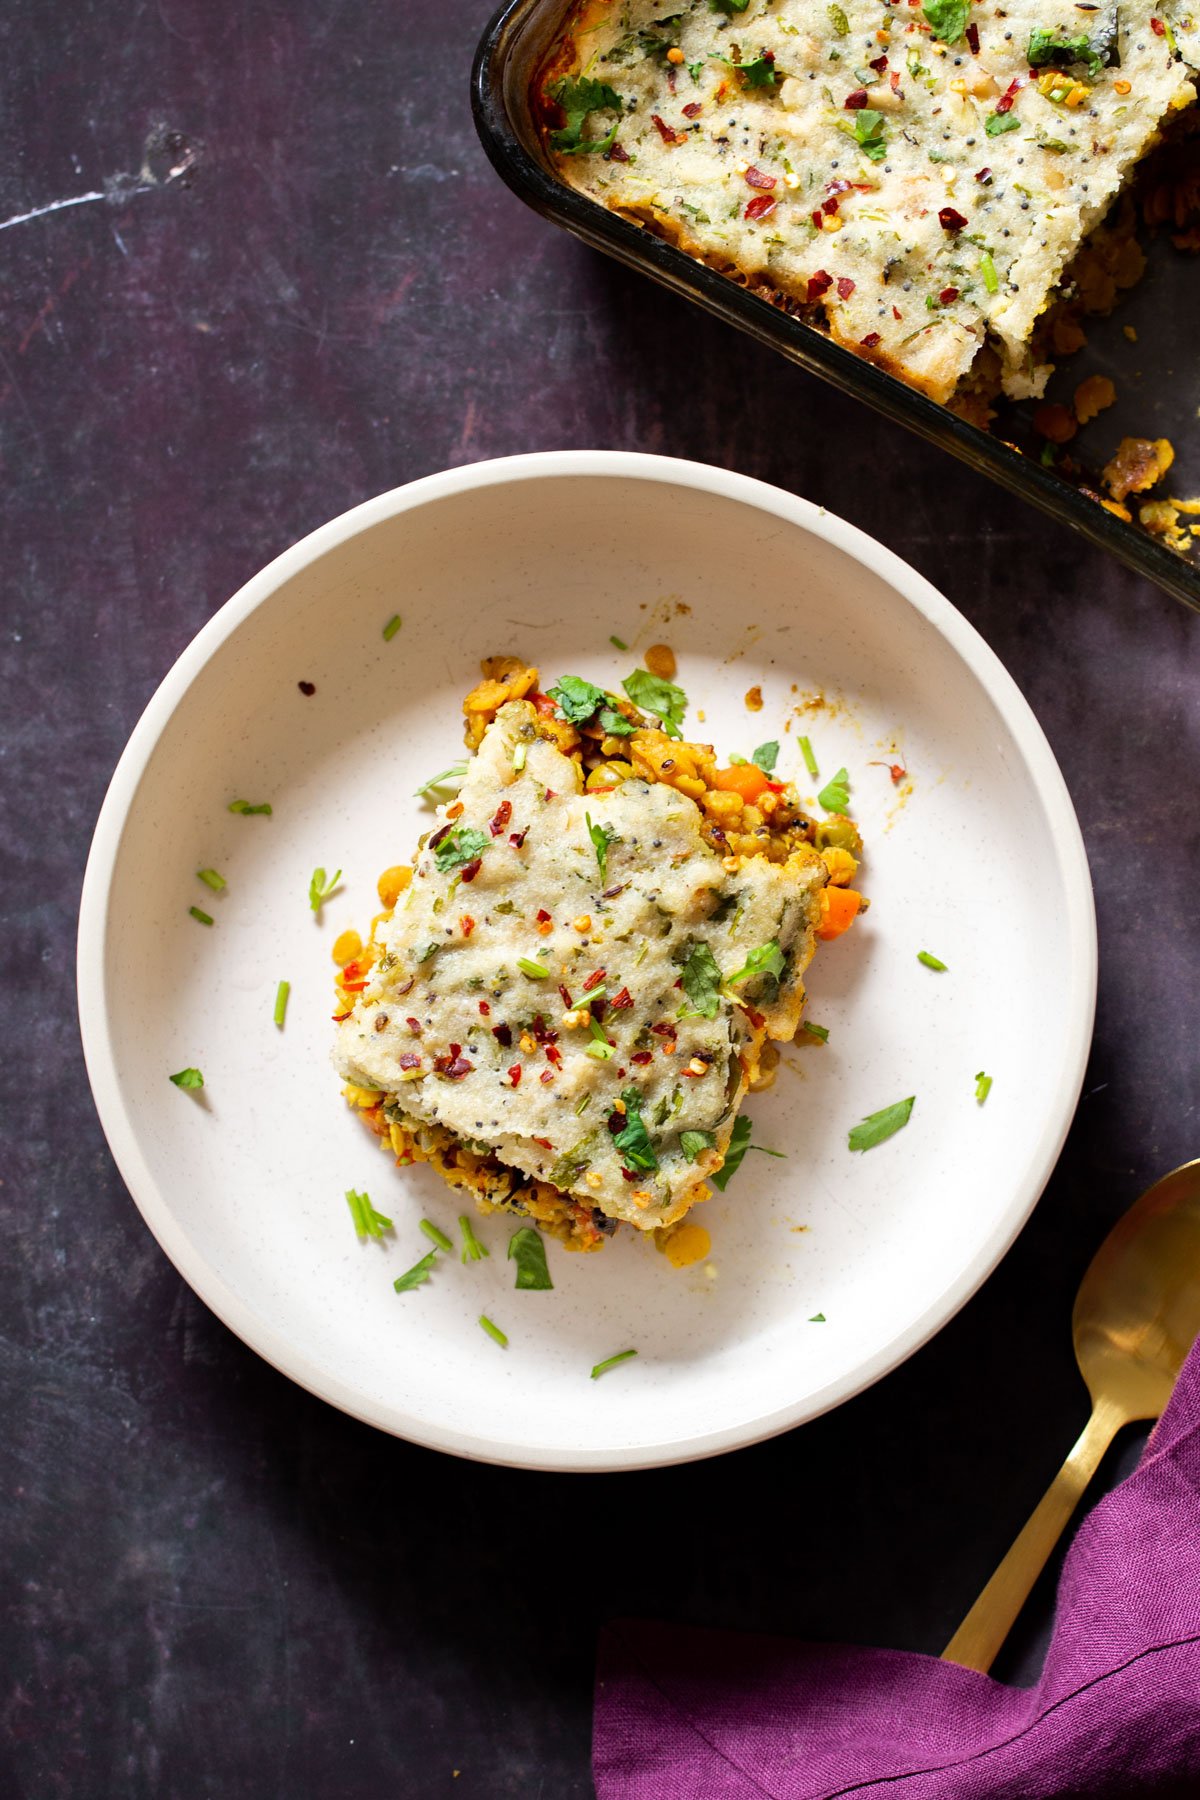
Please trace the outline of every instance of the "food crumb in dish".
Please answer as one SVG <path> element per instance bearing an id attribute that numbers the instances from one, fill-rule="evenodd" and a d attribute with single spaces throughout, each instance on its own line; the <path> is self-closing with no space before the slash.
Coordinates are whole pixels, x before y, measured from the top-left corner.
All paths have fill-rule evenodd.
<path id="1" fill-rule="evenodd" d="M 744 702 L 748 710 L 758 712 L 762 710 L 764 704 L 761 686 L 756 684 L 749 689 L 744 697 Z"/>
<path id="2" fill-rule="evenodd" d="M 362 939 L 356 930 L 350 929 L 344 931 L 335 939 L 331 952 L 332 960 L 339 968 L 343 968 L 361 954 L 363 947 Z"/>
<path id="3" fill-rule="evenodd" d="M 300 691 L 305 697 L 310 697 L 314 695 L 316 691 L 315 684 L 307 680 L 300 680 L 297 684 Z"/>
<path id="4" fill-rule="evenodd" d="M 646 668 L 653 674 L 668 680 L 673 679 L 677 671 L 677 661 L 673 651 L 667 644 L 655 644 L 648 648 L 643 659 Z"/>
<path id="5" fill-rule="evenodd" d="M 1074 405 L 1075 414 L 1080 424 L 1085 424 L 1116 402 L 1116 392 L 1114 384 L 1108 377 L 1101 375 L 1090 375 L 1082 381 L 1075 392 Z"/>
<path id="6" fill-rule="evenodd" d="M 661 1247 L 669 1263 L 676 1269 L 690 1267 L 706 1258 L 711 1251 L 711 1238 L 709 1232 L 700 1225 L 685 1223 L 667 1237 Z"/>
<path id="7" fill-rule="evenodd" d="M 1121 503 L 1132 493 L 1142 493 L 1154 485 L 1173 465 L 1175 453 L 1172 445 L 1166 437 L 1154 440 L 1124 436 L 1102 474 L 1102 479 L 1114 501 Z"/>

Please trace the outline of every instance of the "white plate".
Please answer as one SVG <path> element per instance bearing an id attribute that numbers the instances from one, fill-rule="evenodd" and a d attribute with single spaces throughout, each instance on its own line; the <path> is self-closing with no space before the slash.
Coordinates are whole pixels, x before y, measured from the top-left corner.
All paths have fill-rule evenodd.
<path id="1" fill-rule="evenodd" d="M 583 452 L 486 462 L 420 481 L 356 508 L 286 552 L 222 608 L 175 665 L 136 728 L 101 811 L 85 881 L 79 936 L 79 1000 L 88 1071 L 111 1149 L 146 1221 L 182 1275 L 229 1326 L 279 1369 L 348 1412 L 410 1439 L 468 1456 L 540 1468 L 638 1468 L 747 1444 L 812 1417 L 873 1382 L 937 1331 L 989 1273 L 1026 1219 L 1052 1169 L 1079 1093 L 1095 1006 L 1095 921 L 1080 831 L 1051 751 L 1014 683 L 968 623 L 918 575 L 861 533 L 799 499 L 726 471 L 655 457 Z M 830 1028 L 828 1048 L 787 1052 L 775 1090 L 750 1102 L 756 1138 L 788 1159 L 754 1156 L 702 1212 L 713 1241 L 709 1265 L 681 1271 L 628 1231 L 595 1257 L 548 1247 L 554 1292 L 514 1292 L 505 1220 L 480 1222 L 491 1260 L 468 1268 L 446 1258 L 423 1289 L 396 1297 L 391 1280 L 428 1248 L 417 1221 L 427 1214 L 453 1233 L 460 1206 L 429 1170 L 397 1170 L 343 1106 L 329 1060 L 333 936 L 373 915 L 377 872 L 407 856 L 430 816 L 412 796 L 419 782 L 461 756 L 459 701 L 485 654 L 516 650 L 544 669 L 616 685 L 651 641 L 675 646 L 693 732 L 726 753 L 781 739 L 780 772 L 809 793 L 796 736 L 810 735 L 825 779 L 845 763 L 869 851 L 862 880 L 873 907 L 846 938 L 822 948 L 810 973 L 810 1016 Z M 848 1127 L 908 1093 L 917 1099 L 909 1127 L 865 1155 L 847 1151 Z M 342 1195 L 353 1185 L 396 1221 L 395 1239 L 358 1244 Z M 313 866 L 346 869 L 345 885 L 315 921 L 306 898 Z M 202 1096 L 176 1090 L 167 1075 L 189 1064 L 205 1072 Z M 594 1382 L 592 1364 L 629 1346 L 639 1357 Z M 231 816 L 232 798 L 271 801 L 272 818 Z M 271 1023 L 279 979 L 293 983 L 285 1030 Z M 914 789 L 903 802 L 885 766 L 894 748 Z M 205 865 L 224 872 L 229 887 L 214 897 L 194 876 Z M 503 1352 L 477 1326 L 483 1312 L 510 1334 Z M 983 1107 L 974 1098 L 979 1069 L 996 1084 Z M 917 964 L 924 948 L 950 965 L 943 975 Z M 831 704 L 798 716 L 793 709 L 814 692 Z M 192 903 L 216 916 L 211 930 L 188 917 Z M 387 643 L 381 627 L 399 610 L 404 628 Z M 753 714 L 743 696 L 758 683 L 766 704 Z"/>

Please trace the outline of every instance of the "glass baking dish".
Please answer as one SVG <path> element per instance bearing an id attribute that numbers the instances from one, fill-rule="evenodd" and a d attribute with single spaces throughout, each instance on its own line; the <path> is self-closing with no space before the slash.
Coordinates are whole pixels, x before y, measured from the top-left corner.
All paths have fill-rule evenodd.
<path id="1" fill-rule="evenodd" d="M 569 0 L 508 0 L 484 31 L 472 69 L 472 102 L 476 125 L 487 155 L 508 186 L 528 204 L 588 243 L 691 299 L 841 389 L 920 434 L 1035 504 L 1196 610 L 1200 610 L 1200 570 L 1138 524 L 1117 517 L 1033 456 L 956 415 L 767 301 L 642 228 L 575 192 L 559 178 L 543 148 L 531 104 L 531 88 L 539 67 L 564 22 Z M 1146 243 L 1147 272 L 1108 318 L 1088 319 L 1086 348 L 1064 360 L 1045 397 L 1066 400 L 1084 375 L 1107 374 L 1116 386 L 1118 403 L 1085 428 L 1071 451 L 1087 466 L 1103 464 L 1122 435 L 1170 439 L 1177 455 L 1168 485 L 1173 495 L 1190 495 L 1200 489 L 1200 435 L 1194 333 L 1197 299 L 1194 263 L 1161 235 Z M 1034 404 L 1007 406 L 995 429 L 1035 444 L 1029 420 Z"/>

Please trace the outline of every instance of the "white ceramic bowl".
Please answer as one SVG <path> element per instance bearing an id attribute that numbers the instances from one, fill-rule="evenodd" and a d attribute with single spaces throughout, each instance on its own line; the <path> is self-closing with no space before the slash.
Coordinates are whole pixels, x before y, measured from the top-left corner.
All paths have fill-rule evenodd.
<path id="1" fill-rule="evenodd" d="M 115 1158 L 149 1226 L 182 1275 L 228 1325 L 280 1370 L 350 1413 L 403 1436 L 463 1455 L 538 1468 L 607 1469 L 682 1461 L 751 1442 L 816 1416 L 887 1372 L 943 1325 L 993 1268 L 1029 1214 L 1054 1164 L 1079 1093 L 1095 1006 L 1095 928 L 1084 846 L 1059 770 L 1028 705 L 974 629 L 918 575 L 857 530 L 795 497 L 719 469 L 645 456 L 580 452 L 486 462 L 425 479 L 359 506 L 283 554 L 222 608 L 170 671 L 131 737 L 99 818 L 85 883 L 79 934 L 80 1019 L 94 1096 Z M 468 1268 L 446 1258 L 426 1287 L 397 1297 L 391 1281 L 426 1250 L 420 1216 L 454 1228 L 460 1206 L 429 1170 L 395 1168 L 343 1106 L 329 1063 L 332 937 L 373 915 L 377 872 L 406 857 L 429 820 L 413 789 L 461 754 L 459 702 L 485 654 L 506 651 L 613 686 L 655 640 L 675 646 L 692 731 L 727 754 L 780 738 L 779 771 L 810 793 L 796 738 L 810 736 L 825 779 L 845 763 L 869 851 L 862 879 L 872 910 L 810 970 L 810 1016 L 830 1028 L 828 1047 L 788 1051 L 774 1091 L 751 1100 L 756 1139 L 788 1159 L 752 1156 L 702 1212 L 713 1242 L 708 1263 L 682 1272 L 628 1231 L 595 1257 L 549 1248 L 553 1293 L 514 1292 L 503 1219 L 478 1224 L 492 1257 Z M 851 1124 L 908 1093 L 918 1097 L 908 1128 L 864 1155 L 846 1148 Z M 383 1244 L 357 1242 L 342 1194 L 364 1188 L 397 1229 Z M 315 920 L 306 890 L 314 866 L 345 869 L 345 885 Z M 189 1064 L 205 1072 L 202 1096 L 176 1090 L 167 1076 Z M 640 1356 L 594 1382 L 592 1364 L 629 1346 Z M 293 983 L 285 1030 L 271 1023 L 279 979 Z M 272 802 L 271 818 L 230 815 L 235 797 Z M 483 1312 L 510 1334 L 505 1352 L 477 1327 Z M 215 897 L 195 879 L 209 865 L 229 881 Z M 884 765 L 899 760 L 912 777 L 906 800 Z M 995 1078 L 985 1106 L 974 1098 L 979 1069 Z M 915 960 L 924 948 L 950 965 L 934 974 Z M 216 917 L 210 930 L 188 917 L 192 903 Z M 404 627 L 387 643 L 381 629 L 395 611 Z M 743 697 L 758 684 L 765 706 L 751 713 Z"/>

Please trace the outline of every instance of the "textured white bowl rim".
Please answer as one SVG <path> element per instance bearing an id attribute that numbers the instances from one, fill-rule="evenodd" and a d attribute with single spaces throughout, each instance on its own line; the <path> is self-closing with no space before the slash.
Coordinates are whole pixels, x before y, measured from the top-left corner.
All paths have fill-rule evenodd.
<path id="1" fill-rule="evenodd" d="M 527 1468 L 571 1470 L 642 1468 L 706 1457 L 763 1440 L 820 1415 L 868 1387 L 926 1343 L 970 1298 L 1003 1257 L 1031 1213 L 1054 1167 L 1073 1117 L 1088 1057 L 1096 1003 L 1097 943 L 1093 895 L 1081 831 L 1057 762 L 1031 709 L 1007 670 L 967 620 L 916 571 L 861 530 L 810 502 L 752 478 L 700 463 L 649 454 L 577 450 L 536 453 L 484 461 L 431 475 L 379 495 L 330 521 L 278 556 L 221 607 L 176 661 L 151 699 L 119 760 L 99 815 L 83 882 L 77 950 L 77 987 L 85 1061 L 99 1117 L 118 1168 L 152 1234 L 185 1281 L 224 1323 L 277 1370 L 352 1416 L 414 1442 L 469 1458 Z M 1067 1014 L 1066 1047 L 1056 1088 L 1048 1098 L 1045 1124 L 1008 1209 L 965 1267 L 929 1308 L 873 1357 L 776 1414 L 653 1449 L 561 1450 L 553 1455 L 477 1438 L 394 1408 L 374 1407 L 292 1345 L 232 1292 L 191 1246 L 142 1156 L 117 1073 L 105 1002 L 104 962 L 109 896 L 126 815 L 168 720 L 201 670 L 253 612 L 307 565 L 379 522 L 451 496 L 498 484 L 578 477 L 638 480 L 700 491 L 758 509 L 824 540 L 878 575 L 947 641 L 982 686 L 1012 734 L 1045 812 L 1064 897 L 1070 963 L 1063 975 Z"/>

